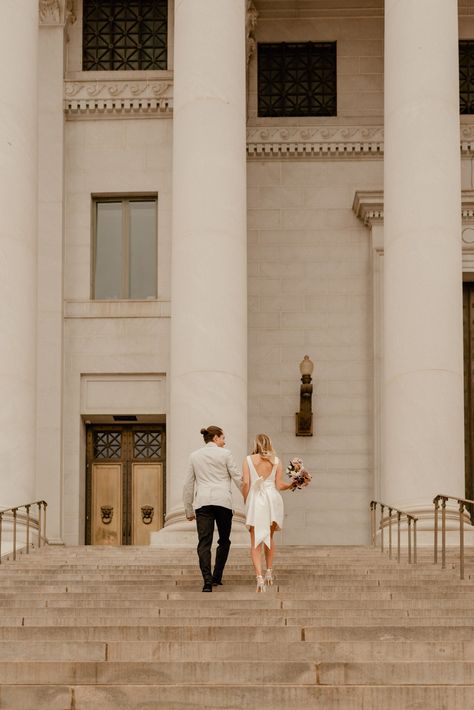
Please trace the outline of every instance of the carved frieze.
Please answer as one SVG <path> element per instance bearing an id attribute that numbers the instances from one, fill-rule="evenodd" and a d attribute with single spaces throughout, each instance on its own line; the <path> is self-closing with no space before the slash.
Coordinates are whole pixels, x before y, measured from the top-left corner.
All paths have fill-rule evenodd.
<path id="1" fill-rule="evenodd" d="M 39 0 L 39 20 L 41 25 L 60 25 L 73 24 L 76 19 L 74 8 L 74 0 Z"/>
<path id="2" fill-rule="evenodd" d="M 247 0 L 246 15 L 246 57 L 247 67 L 248 67 L 250 60 L 256 48 L 255 30 L 257 25 L 258 13 L 254 4 L 253 0 Z"/>
<path id="3" fill-rule="evenodd" d="M 154 81 L 146 80 L 79 80 L 79 81 L 65 81 L 65 113 L 73 115 L 140 113 L 144 114 L 153 113 L 169 114 L 172 108 L 173 85 L 171 80 Z"/>
<path id="4" fill-rule="evenodd" d="M 321 157 L 325 158 L 332 157 L 371 156 L 379 158 L 383 156 L 383 126 L 324 126 L 317 127 L 309 126 L 307 127 L 257 127 L 248 129 L 247 140 L 247 148 L 248 156 L 253 158 L 272 157 L 307 157 L 314 158 Z"/>

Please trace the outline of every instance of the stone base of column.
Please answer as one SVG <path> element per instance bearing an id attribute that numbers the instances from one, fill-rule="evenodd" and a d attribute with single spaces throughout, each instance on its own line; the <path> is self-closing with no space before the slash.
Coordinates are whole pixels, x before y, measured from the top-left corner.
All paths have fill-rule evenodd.
<path id="1" fill-rule="evenodd" d="M 165 525 L 161 530 L 151 533 L 150 538 L 150 547 L 161 548 L 185 548 L 196 549 L 198 541 L 195 521 L 187 521 L 183 510 L 172 513 L 166 517 Z M 239 512 L 235 512 L 233 517 L 231 537 L 232 548 L 248 548 L 250 543 L 249 533 L 245 525 L 245 517 L 243 513 Z M 217 529 L 214 536 L 214 543 L 217 542 Z"/>

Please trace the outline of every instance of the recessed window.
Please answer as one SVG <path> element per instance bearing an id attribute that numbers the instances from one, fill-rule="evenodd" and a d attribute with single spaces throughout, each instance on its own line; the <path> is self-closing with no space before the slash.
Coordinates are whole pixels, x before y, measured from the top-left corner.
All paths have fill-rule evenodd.
<path id="1" fill-rule="evenodd" d="M 94 239 L 93 286 L 93 299 L 145 299 L 156 298 L 157 290 L 157 198 L 121 198 L 93 199 L 93 235 Z"/>
<path id="2" fill-rule="evenodd" d="M 337 85 L 336 42 L 317 43 L 313 42 L 303 43 L 264 43 L 258 45 L 258 115 L 264 117 L 337 116 Z"/>
<path id="3" fill-rule="evenodd" d="M 83 70 L 162 70 L 167 68 L 167 46 L 168 0 L 83 0 Z"/>
<path id="4" fill-rule="evenodd" d="M 474 114 L 474 40 L 463 40 L 459 42 L 459 69 L 460 91 L 460 114 Z"/>

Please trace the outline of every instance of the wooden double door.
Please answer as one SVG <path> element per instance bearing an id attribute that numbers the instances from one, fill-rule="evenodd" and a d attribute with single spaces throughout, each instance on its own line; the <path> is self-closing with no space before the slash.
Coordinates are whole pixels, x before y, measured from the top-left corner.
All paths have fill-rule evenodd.
<path id="1" fill-rule="evenodd" d="M 150 533 L 163 527 L 164 518 L 165 430 L 163 425 L 90 425 L 87 429 L 86 510 L 86 544 L 99 545 L 149 545 Z"/>

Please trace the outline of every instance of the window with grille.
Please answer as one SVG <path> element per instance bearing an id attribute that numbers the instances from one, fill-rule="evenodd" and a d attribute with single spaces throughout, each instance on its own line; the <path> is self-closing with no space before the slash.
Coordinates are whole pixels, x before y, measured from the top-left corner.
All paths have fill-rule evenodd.
<path id="1" fill-rule="evenodd" d="M 459 68 L 460 90 L 460 114 L 474 114 L 474 40 L 463 40 L 459 42 Z"/>
<path id="2" fill-rule="evenodd" d="M 120 431 L 95 431 L 93 440 L 94 456 L 97 459 L 120 459 L 122 454 L 122 435 Z"/>
<path id="3" fill-rule="evenodd" d="M 337 73 L 336 42 L 316 43 L 312 41 L 302 43 L 264 43 L 258 45 L 258 115 L 264 117 L 337 116 Z"/>
<path id="4" fill-rule="evenodd" d="M 93 199 L 93 299 L 134 299 L 139 300 L 156 298 L 157 294 L 157 197 L 109 197 Z"/>
<path id="5" fill-rule="evenodd" d="M 83 70 L 162 70 L 167 68 L 167 46 L 168 0 L 83 0 Z"/>

